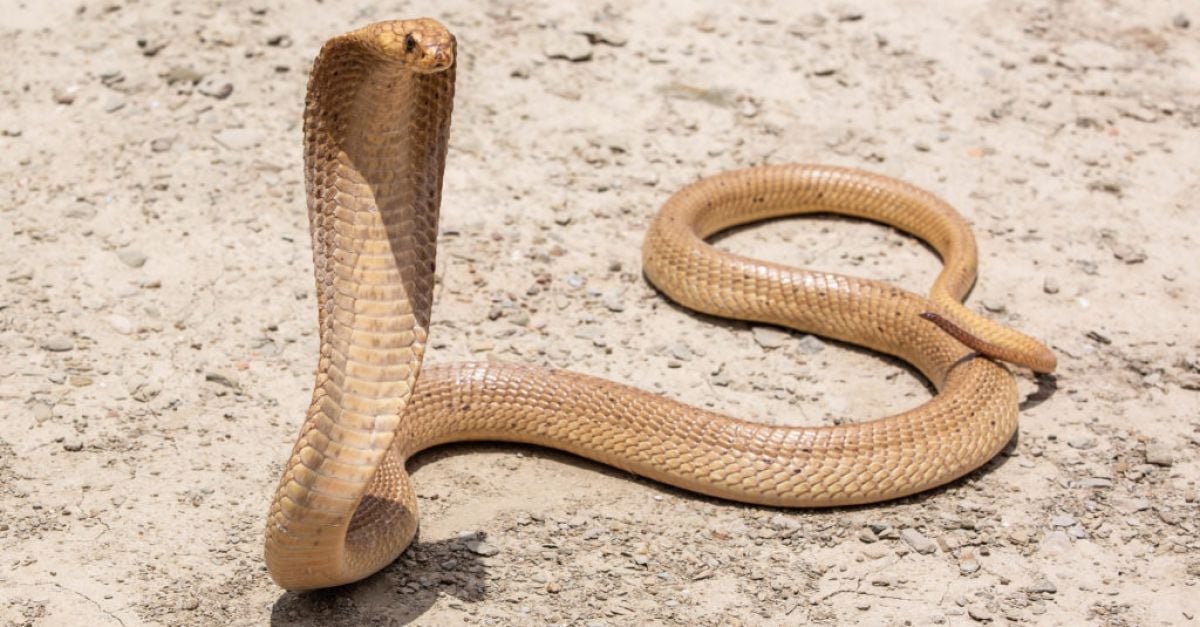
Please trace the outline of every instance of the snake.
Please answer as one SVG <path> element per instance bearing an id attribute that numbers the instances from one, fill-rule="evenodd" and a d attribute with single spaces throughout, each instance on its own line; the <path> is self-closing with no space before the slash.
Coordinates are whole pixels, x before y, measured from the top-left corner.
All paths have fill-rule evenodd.
<path id="1" fill-rule="evenodd" d="M 801 164 L 756 166 L 696 180 L 668 198 L 646 231 L 642 254 L 643 274 L 664 296 L 696 312 L 777 326 L 865 347 L 910 363 L 937 391 L 914 409 L 871 421 L 818 426 L 778 426 L 737 419 L 609 380 L 537 365 L 491 361 L 421 365 L 429 337 L 442 187 L 455 89 L 457 40 L 438 20 L 424 18 L 376 23 L 330 39 L 321 48 L 309 74 L 303 125 L 305 182 L 315 273 L 320 347 L 312 400 L 268 510 L 264 556 L 269 575 L 283 589 L 302 591 L 342 585 L 366 578 L 396 560 L 418 532 L 417 498 L 405 464 L 417 452 L 453 441 L 500 441 L 552 447 L 695 493 L 751 504 L 784 508 L 826 508 L 896 499 L 946 484 L 981 466 L 1003 449 L 1017 431 L 1018 393 L 1012 365 L 1047 374 L 1057 366 L 1053 352 L 1037 340 L 973 312 L 962 304 L 977 277 L 977 247 L 968 222 L 934 194 L 892 178 L 845 167 Z M 707 239 L 732 227 L 784 216 L 815 213 L 844 215 L 889 225 L 928 244 L 944 263 L 927 297 L 878 281 L 758 261 L 716 248 Z"/>

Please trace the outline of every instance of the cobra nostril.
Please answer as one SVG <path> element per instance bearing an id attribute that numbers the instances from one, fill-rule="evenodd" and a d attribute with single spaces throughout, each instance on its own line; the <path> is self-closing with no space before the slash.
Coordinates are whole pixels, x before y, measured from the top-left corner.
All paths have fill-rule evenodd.
<path id="1" fill-rule="evenodd" d="M 426 59 L 430 62 L 432 66 L 440 68 L 448 67 L 451 60 L 451 52 L 448 47 L 442 46 L 432 46 L 426 49 Z"/>

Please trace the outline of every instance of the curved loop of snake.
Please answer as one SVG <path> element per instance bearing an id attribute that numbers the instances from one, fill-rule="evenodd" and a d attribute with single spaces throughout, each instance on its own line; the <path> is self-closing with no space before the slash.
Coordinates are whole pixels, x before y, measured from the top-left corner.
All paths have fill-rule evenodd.
<path id="1" fill-rule="evenodd" d="M 456 41 L 436 20 L 422 19 L 374 24 L 326 42 L 311 71 L 305 113 L 305 167 L 319 310 L 320 352 L 313 399 L 268 514 L 265 557 L 271 577 L 283 588 L 301 590 L 341 585 L 368 576 L 392 562 L 416 535 L 418 506 L 404 464 L 417 451 L 451 441 L 494 440 L 530 443 L 560 449 L 688 490 L 747 503 L 786 507 L 819 507 L 866 503 L 902 497 L 955 480 L 992 458 L 1010 439 L 1017 425 L 1017 393 L 1013 375 L 997 359 L 1049 373 L 1055 366 L 1054 354 L 1036 341 L 971 313 L 960 304 L 975 280 L 977 253 L 969 226 L 949 205 L 925 191 L 889 178 L 845 168 L 802 165 L 760 167 L 721 174 L 689 185 L 668 200 L 645 236 L 644 273 L 668 297 L 699 312 L 777 325 L 837 339 L 895 356 L 917 367 L 939 390 L 934 398 L 913 410 L 870 422 L 821 427 L 779 427 L 740 421 L 591 376 L 527 365 L 463 363 L 422 366 L 433 291 L 437 223 L 454 88 Z M 703 239 L 724 229 L 772 217 L 815 212 L 845 214 L 890 225 L 926 241 L 945 262 L 928 298 L 877 282 L 751 260 L 712 248 Z"/>

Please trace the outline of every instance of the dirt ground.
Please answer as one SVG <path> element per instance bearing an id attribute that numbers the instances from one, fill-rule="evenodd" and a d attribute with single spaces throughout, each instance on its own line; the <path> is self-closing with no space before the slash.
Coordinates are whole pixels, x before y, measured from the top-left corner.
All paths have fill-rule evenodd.
<path id="1" fill-rule="evenodd" d="M 0 623 L 18 625 L 455 625 L 1131 624 L 1194 625 L 1200 612 L 1200 340 L 1197 307 L 1200 297 L 1200 8 L 1191 3 L 1118 0 L 797 3 L 615 0 L 583 9 L 559 2 L 0 0 L 0 533 Z M 876 418 L 921 404 L 930 394 L 914 370 L 865 351 L 796 334 L 695 316 L 666 303 L 639 274 L 641 232 L 669 193 L 701 176 L 757 163 L 820 162 L 856 166 L 902 178 L 941 194 L 973 222 L 981 250 L 981 276 L 969 306 L 1049 342 L 1061 360 L 1057 379 L 1040 384 L 1021 372 L 1021 434 L 995 462 L 951 486 L 897 502 L 833 511 L 784 511 L 705 499 L 549 450 L 484 443 L 423 453 L 412 466 L 423 512 L 420 542 L 385 572 L 355 586 L 308 595 L 285 594 L 268 580 L 260 554 L 267 502 L 308 402 L 316 351 L 314 292 L 300 162 L 300 117 L 307 70 L 322 40 L 375 19 L 438 16 L 460 39 L 459 88 L 445 190 L 431 361 L 494 359 L 560 366 L 607 377 L 746 418 L 800 424 Z M 919 242 L 876 224 L 813 217 L 780 221 L 721 237 L 720 247 L 786 263 L 872 277 L 924 292 L 940 264 Z"/>

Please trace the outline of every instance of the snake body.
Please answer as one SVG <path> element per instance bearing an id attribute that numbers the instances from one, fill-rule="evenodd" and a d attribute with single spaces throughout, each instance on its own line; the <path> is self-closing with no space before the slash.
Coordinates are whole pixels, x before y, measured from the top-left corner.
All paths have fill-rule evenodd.
<path id="1" fill-rule="evenodd" d="M 318 297 L 320 352 L 313 398 L 268 514 L 265 556 L 270 575 L 284 589 L 303 590 L 339 585 L 367 577 L 395 559 L 417 533 L 417 504 L 404 462 L 419 450 L 453 441 L 492 440 L 530 443 L 561 449 L 688 490 L 743 502 L 786 507 L 820 507 L 865 503 L 901 497 L 952 481 L 988 461 L 1008 442 L 1018 425 L 1015 378 L 995 357 L 1043 371 L 1054 370 L 1054 356 L 1037 341 L 971 313 L 960 304 L 976 278 L 976 247 L 969 226 L 950 206 L 925 191 L 889 178 L 845 168 L 801 165 L 760 167 L 723 174 L 693 183 L 669 199 L 648 230 L 643 253 L 644 273 L 659 290 L 687 307 L 710 314 L 769 323 L 868 347 L 912 363 L 938 388 L 938 395 L 915 409 L 875 421 L 826 427 L 781 427 L 745 422 L 602 379 L 529 365 L 472 362 L 421 366 L 430 321 L 439 205 L 454 91 L 456 41 L 433 19 L 377 23 L 326 42 L 312 68 L 304 115 L 306 182 Z M 811 212 L 846 214 L 894 226 L 927 242 L 945 262 L 928 298 L 879 282 L 756 261 L 714 249 L 703 239 L 726 228 L 769 218 Z"/>

